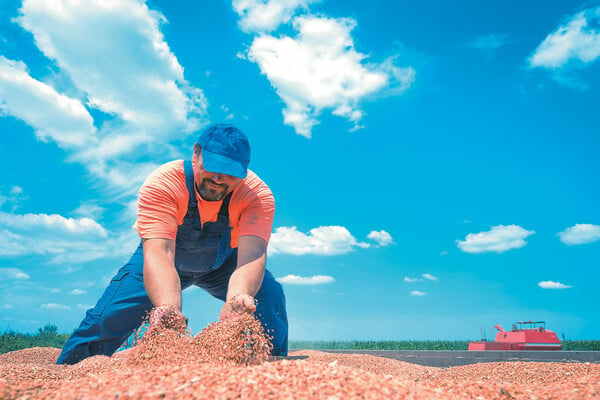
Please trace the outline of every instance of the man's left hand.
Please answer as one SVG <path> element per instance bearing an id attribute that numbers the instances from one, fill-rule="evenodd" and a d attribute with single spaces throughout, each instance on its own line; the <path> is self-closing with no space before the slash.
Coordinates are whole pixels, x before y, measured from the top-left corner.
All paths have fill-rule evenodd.
<path id="1" fill-rule="evenodd" d="M 159 330 L 160 328 L 171 329 L 176 331 L 181 334 L 185 333 L 187 326 L 187 319 L 175 306 L 169 305 L 164 305 L 153 308 L 149 317 L 149 323 L 148 332 Z"/>
<path id="2" fill-rule="evenodd" d="M 255 298 L 251 296 L 246 294 L 242 294 L 231 297 L 232 298 L 225 302 L 221 310 L 220 316 L 220 320 L 225 320 L 233 318 L 247 313 L 250 314 L 254 313 L 256 310 L 256 303 Z"/>

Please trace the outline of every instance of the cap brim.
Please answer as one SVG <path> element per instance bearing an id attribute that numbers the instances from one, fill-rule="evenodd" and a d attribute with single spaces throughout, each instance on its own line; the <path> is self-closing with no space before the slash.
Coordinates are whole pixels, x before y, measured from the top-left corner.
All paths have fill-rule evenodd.
<path id="1" fill-rule="evenodd" d="M 245 163 L 235 160 L 229 158 L 219 154 L 211 152 L 205 149 L 202 149 L 202 161 L 204 169 L 211 172 L 224 174 L 240 178 L 245 179 L 247 175 L 247 163 Z"/>

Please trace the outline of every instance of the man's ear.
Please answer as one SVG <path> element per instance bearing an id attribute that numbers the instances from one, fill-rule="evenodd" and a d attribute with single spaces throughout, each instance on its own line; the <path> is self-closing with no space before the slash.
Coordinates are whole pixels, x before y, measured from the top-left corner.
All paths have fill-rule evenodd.
<path id="1" fill-rule="evenodd" d="M 192 160 L 194 163 L 196 162 L 198 157 L 201 153 L 201 148 L 196 142 L 194 146 L 194 151 Z"/>

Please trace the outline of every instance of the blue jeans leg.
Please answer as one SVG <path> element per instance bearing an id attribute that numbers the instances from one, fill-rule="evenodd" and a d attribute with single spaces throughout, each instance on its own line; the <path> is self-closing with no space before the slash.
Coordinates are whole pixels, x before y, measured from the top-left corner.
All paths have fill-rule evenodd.
<path id="1" fill-rule="evenodd" d="M 275 280 L 272 274 L 266 269 L 261 287 L 255 297 L 257 301 L 257 310 L 255 314 L 265 330 L 272 338 L 273 348 L 272 355 L 283 356 L 287 355 L 288 347 L 288 325 L 284 292 L 281 284 Z M 236 258 L 232 257 L 222 266 L 216 270 L 200 277 L 196 281 L 195 285 L 204 289 L 209 293 L 220 300 L 225 301 L 229 279 L 236 266 Z"/>
<path id="2" fill-rule="evenodd" d="M 279 356 L 287 356 L 288 348 L 288 325 L 284 292 L 281 284 L 277 282 L 270 272 L 266 270 L 262 285 L 259 291 L 255 297 L 257 301 L 257 307 L 256 316 L 272 339 L 273 346 L 272 355 Z"/>
<path id="3" fill-rule="evenodd" d="M 56 364 L 74 364 L 88 357 L 96 355 L 112 355 L 116 349 L 120 346 L 141 323 L 146 315 L 152 308 L 152 304 L 146 293 L 143 282 L 143 255 L 140 247 L 131 258 L 128 263 L 119 270 L 106 289 L 94 308 L 87 311 L 84 319 L 65 344 Z"/>

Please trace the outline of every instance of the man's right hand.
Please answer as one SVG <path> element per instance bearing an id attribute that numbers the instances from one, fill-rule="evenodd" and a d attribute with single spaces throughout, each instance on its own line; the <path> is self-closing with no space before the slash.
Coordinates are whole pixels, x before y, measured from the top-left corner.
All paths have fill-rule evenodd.
<path id="1" fill-rule="evenodd" d="M 154 307 L 150 314 L 148 332 L 152 332 L 161 328 L 174 330 L 179 333 L 184 334 L 187 328 L 187 320 L 182 313 L 173 306 L 167 305 Z"/>
<path id="2" fill-rule="evenodd" d="M 220 319 L 222 321 L 237 317 L 244 314 L 253 314 L 256 310 L 256 300 L 251 296 L 246 294 L 234 295 L 231 299 L 226 301 L 221 310 L 220 315 Z"/>

